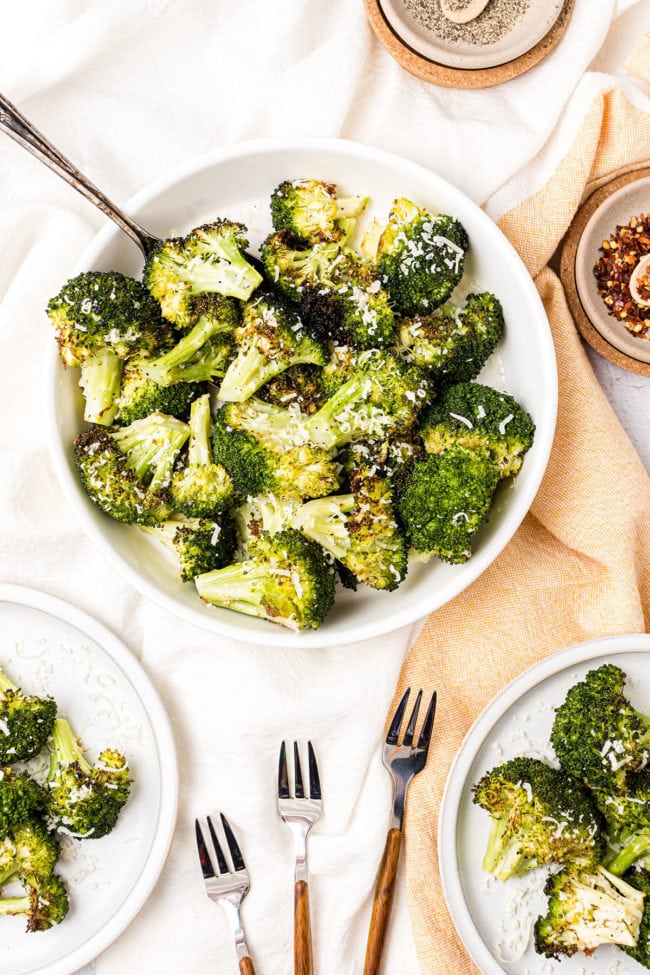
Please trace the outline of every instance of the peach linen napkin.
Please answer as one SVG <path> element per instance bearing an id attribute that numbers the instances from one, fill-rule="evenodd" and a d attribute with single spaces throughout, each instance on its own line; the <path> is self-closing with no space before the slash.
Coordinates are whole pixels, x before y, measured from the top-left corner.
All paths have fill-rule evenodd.
<path id="1" fill-rule="evenodd" d="M 439 874 L 436 841 L 440 802 L 449 766 L 473 720 L 497 692 L 525 669 L 555 651 L 592 638 L 646 630 L 650 619 L 650 480 L 596 380 L 571 317 L 559 279 L 548 264 L 580 203 L 614 173 L 636 168 L 650 160 L 650 116 L 634 106 L 618 88 L 602 89 L 587 113 L 571 148 L 544 187 L 501 216 L 499 225 L 521 255 L 535 281 L 551 324 L 559 371 L 559 415 L 554 444 L 546 475 L 528 516 L 501 556 L 469 589 L 430 617 L 404 663 L 395 704 L 407 686 L 439 689 L 437 729 L 426 770 L 412 782 L 406 821 L 406 881 L 409 906 L 422 972 L 461 975 L 478 972 L 456 934 L 447 911 Z M 650 72 L 650 35 L 645 35 L 627 62 L 627 68 L 647 77 Z"/>

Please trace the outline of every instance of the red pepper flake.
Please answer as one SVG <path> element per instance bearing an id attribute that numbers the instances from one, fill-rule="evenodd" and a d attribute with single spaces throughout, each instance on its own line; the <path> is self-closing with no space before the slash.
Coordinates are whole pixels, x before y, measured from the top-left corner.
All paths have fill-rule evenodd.
<path id="1" fill-rule="evenodd" d="M 631 218 L 627 225 L 617 225 L 615 232 L 610 235 L 609 240 L 603 240 L 600 250 L 602 255 L 595 264 L 593 271 L 598 287 L 598 291 L 607 307 L 608 313 L 618 319 L 636 337 L 650 339 L 650 307 L 643 307 L 637 304 L 630 292 L 630 278 L 638 262 L 650 252 L 650 215 L 642 214 Z M 648 284 L 644 278 L 639 281 L 641 295 L 645 300 Z"/>

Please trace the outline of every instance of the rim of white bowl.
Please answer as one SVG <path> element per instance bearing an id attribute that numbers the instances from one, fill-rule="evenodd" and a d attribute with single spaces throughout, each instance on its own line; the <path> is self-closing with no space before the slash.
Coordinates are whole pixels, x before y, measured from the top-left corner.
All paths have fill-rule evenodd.
<path id="1" fill-rule="evenodd" d="M 356 643 L 388 634 L 421 620 L 459 594 L 483 572 L 506 546 L 525 517 L 539 488 L 550 456 L 557 416 L 557 369 L 553 342 L 545 310 L 533 281 L 521 258 L 500 229 L 469 197 L 446 180 L 420 164 L 383 149 L 346 139 L 315 137 L 275 137 L 246 141 L 209 152 L 181 165 L 148 184 L 131 198 L 122 209 L 137 220 L 140 209 L 181 180 L 208 167 L 254 154 L 262 156 L 280 151 L 309 151 L 332 152 L 397 165 L 416 176 L 423 176 L 442 189 L 448 200 L 459 200 L 461 209 L 471 206 L 480 229 L 490 236 L 497 234 L 521 272 L 521 286 L 527 290 L 532 305 L 537 307 L 548 331 L 548 341 L 544 343 L 539 368 L 551 385 L 547 391 L 550 409 L 546 424 L 536 431 L 534 456 L 527 456 L 526 489 L 518 492 L 504 517 L 504 523 L 495 537 L 488 539 L 463 567 L 464 571 L 435 590 L 431 599 L 421 604 L 409 606 L 369 623 L 353 623 L 346 628 L 328 634 L 327 621 L 318 629 L 293 633 L 269 623 L 269 633 L 248 629 L 186 606 L 148 582 L 125 561 L 96 525 L 88 508 L 81 503 L 82 490 L 66 459 L 66 448 L 59 436 L 56 406 L 56 379 L 61 365 L 54 342 L 46 356 L 46 378 L 44 384 L 48 438 L 53 465 L 64 494 L 83 530 L 117 572 L 142 595 L 174 616 L 215 635 L 263 646 L 317 648 Z M 88 270 L 109 239 L 124 233 L 110 221 L 96 235 L 80 256 L 73 273 Z"/>

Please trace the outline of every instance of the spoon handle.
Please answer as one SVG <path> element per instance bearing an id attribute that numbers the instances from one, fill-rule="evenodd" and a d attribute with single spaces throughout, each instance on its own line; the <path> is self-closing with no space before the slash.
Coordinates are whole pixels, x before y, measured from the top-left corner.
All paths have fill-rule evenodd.
<path id="1" fill-rule="evenodd" d="M 146 258 L 158 241 L 122 211 L 107 197 L 83 174 L 23 116 L 13 104 L 0 93 L 0 129 L 68 183 L 118 225 L 138 246 Z"/>

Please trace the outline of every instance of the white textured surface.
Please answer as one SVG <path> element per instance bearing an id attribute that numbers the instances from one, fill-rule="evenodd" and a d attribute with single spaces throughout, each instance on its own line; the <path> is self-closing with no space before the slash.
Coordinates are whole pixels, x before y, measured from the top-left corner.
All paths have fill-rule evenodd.
<path id="1" fill-rule="evenodd" d="M 646 469 L 650 474 L 650 378 L 629 372 L 603 358 L 590 348 L 586 347 L 589 358 L 596 375 L 623 427 L 642 460 Z"/>

